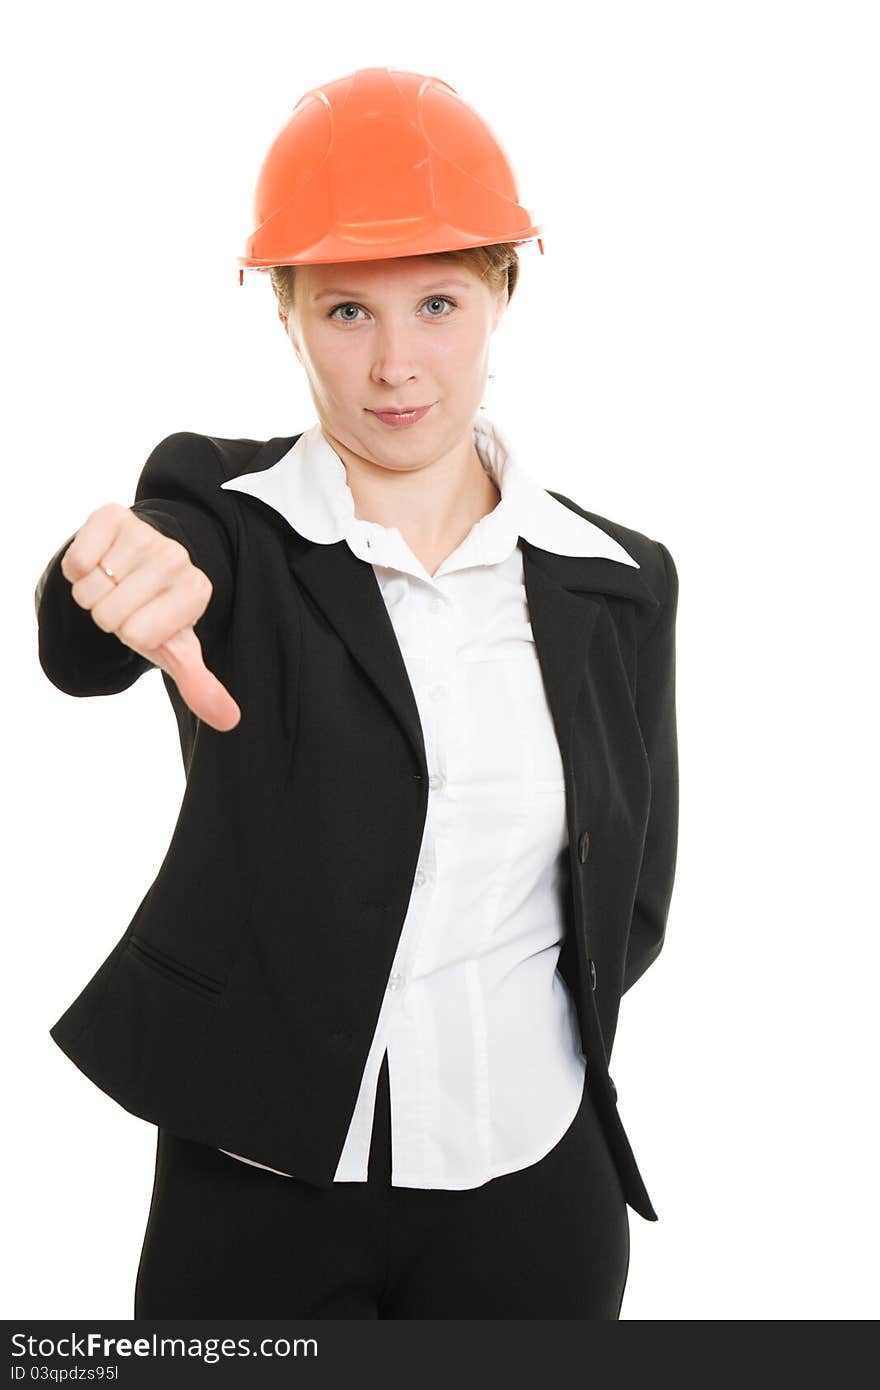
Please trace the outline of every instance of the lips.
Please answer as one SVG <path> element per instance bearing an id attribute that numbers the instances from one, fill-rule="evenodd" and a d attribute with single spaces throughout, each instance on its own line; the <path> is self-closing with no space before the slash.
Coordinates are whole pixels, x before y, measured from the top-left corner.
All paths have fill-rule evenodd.
<path id="1" fill-rule="evenodd" d="M 405 411 L 377 410 L 371 411 L 378 420 L 393 427 L 400 427 L 416 423 L 424 417 L 431 408 L 431 404 Z"/>

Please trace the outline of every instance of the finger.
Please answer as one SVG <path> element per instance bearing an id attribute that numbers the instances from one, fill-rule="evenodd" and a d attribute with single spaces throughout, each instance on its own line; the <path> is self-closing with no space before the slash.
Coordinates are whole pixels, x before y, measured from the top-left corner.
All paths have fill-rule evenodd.
<path id="1" fill-rule="evenodd" d="M 228 732 L 237 725 L 241 717 L 240 707 L 219 680 L 204 664 L 201 643 L 192 628 L 184 628 L 170 638 L 158 649 L 146 655 L 170 675 L 187 705 L 198 718 L 220 732 Z"/>
<path id="2" fill-rule="evenodd" d="M 132 516 L 130 510 L 112 501 L 92 512 L 65 551 L 59 564 L 62 572 L 71 584 L 82 579 L 98 566 L 101 560 L 110 550 L 127 516 Z"/>
<path id="3" fill-rule="evenodd" d="M 79 601 L 106 581 L 110 588 L 91 604 L 91 615 L 96 624 L 107 632 L 113 632 L 123 641 L 137 649 L 156 647 L 180 628 L 193 625 L 204 612 L 212 593 L 209 577 L 192 565 L 187 550 L 176 541 L 166 540 L 149 552 L 115 584 L 96 571 L 74 585 L 72 591 Z"/>
<path id="4" fill-rule="evenodd" d="M 135 651 L 147 655 L 182 628 L 195 626 L 209 604 L 211 596 L 211 583 L 209 577 L 186 560 L 182 570 L 167 577 L 164 565 L 159 568 L 147 561 L 91 609 L 93 620 L 103 631 L 112 632 Z"/>

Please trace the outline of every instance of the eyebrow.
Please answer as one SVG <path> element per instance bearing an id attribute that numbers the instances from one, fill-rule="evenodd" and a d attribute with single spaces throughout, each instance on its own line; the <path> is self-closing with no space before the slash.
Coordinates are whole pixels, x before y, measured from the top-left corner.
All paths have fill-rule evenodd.
<path id="1" fill-rule="evenodd" d="M 450 278 L 444 280 L 423 285 L 418 289 L 418 293 L 425 293 L 431 290 L 437 290 L 445 287 L 454 286 L 466 289 L 470 286 L 465 280 Z M 356 299 L 363 292 L 353 291 L 342 288 L 332 288 L 324 290 L 313 296 L 312 302 L 317 302 L 326 297 L 337 295 L 348 296 Z"/>

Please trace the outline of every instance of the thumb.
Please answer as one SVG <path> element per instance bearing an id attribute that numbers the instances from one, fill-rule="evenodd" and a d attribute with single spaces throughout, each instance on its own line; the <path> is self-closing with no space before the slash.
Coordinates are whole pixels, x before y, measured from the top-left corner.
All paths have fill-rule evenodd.
<path id="1" fill-rule="evenodd" d="M 186 627 L 176 633 L 148 655 L 150 660 L 161 667 L 174 681 L 185 703 L 200 720 L 220 732 L 228 732 L 237 725 L 241 717 L 240 707 L 219 680 L 205 665 L 200 641 L 192 627 Z"/>

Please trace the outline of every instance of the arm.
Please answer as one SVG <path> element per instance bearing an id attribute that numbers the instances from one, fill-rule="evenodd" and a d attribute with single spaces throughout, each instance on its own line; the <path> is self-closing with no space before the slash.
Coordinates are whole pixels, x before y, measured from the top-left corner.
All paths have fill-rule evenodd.
<path id="1" fill-rule="evenodd" d="M 675 871 L 677 849 L 679 792 L 675 692 L 675 628 L 678 593 L 678 577 L 674 561 L 665 546 L 657 541 L 665 567 L 666 587 L 664 602 L 638 649 L 636 710 L 650 766 L 652 793 L 650 811 L 625 961 L 623 994 L 634 984 L 655 960 L 663 946 Z"/>
<path id="2" fill-rule="evenodd" d="M 209 663 L 215 644 L 222 640 L 231 616 L 237 548 L 235 513 L 227 493 L 220 486 L 224 476 L 218 453 L 208 438 L 189 432 L 180 432 L 164 438 L 151 453 L 142 470 L 131 510 L 145 521 L 185 546 L 193 563 L 208 574 L 214 588 L 208 607 L 194 628 Z M 38 628 L 38 657 L 43 671 L 58 689 L 75 696 L 108 695 L 127 689 L 154 664 L 96 625 L 89 612 L 77 604 L 59 563 L 74 538 L 74 532 L 54 554 L 36 585 L 35 604 Z"/>

